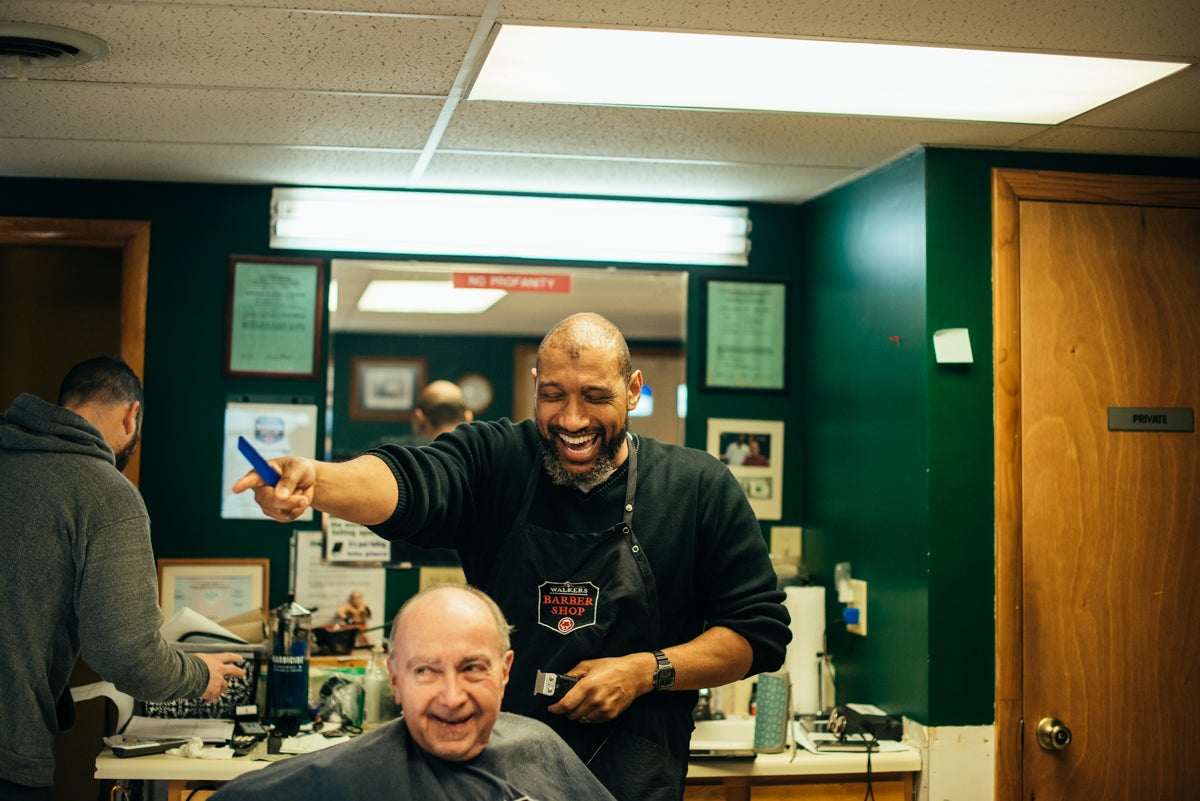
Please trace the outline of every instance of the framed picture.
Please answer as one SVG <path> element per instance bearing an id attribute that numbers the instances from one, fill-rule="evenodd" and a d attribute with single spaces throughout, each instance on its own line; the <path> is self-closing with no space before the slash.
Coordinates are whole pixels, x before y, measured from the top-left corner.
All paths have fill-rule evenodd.
<path id="1" fill-rule="evenodd" d="M 788 282 L 784 280 L 706 280 L 703 290 L 702 358 L 703 390 L 739 390 L 769 393 L 787 392 L 787 308 Z"/>
<path id="2" fill-rule="evenodd" d="M 245 613 L 260 610 L 265 615 L 268 609 L 269 575 L 269 559 L 183 559 L 161 558 L 157 561 L 160 602 L 164 616 L 168 619 L 185 606 L 214 621 L 223 621 Z"/>
<path id="3" fill-rule="evenodd" d="M 325 264 L 324 260 L 253 256 L 230 256 L 229 261 L 225 366 L 226 377 L 256 377 L 314 379 L 318 377 L 325 291 Z"/>
<path id="4" fill-rule="evenodd" d="M 362 420 L 390 420 L 399 421 L 411 419 L 418 393 L 426 382 L 426 363 L 424 359 L 387 357 L 357 357 L 352 359 L 350 418 Z"/>
<path id="5" fill-rule="evenodd" d="M 779 520 L 782 515 L 784 440 L 784 423 L 780 421 L 750 420 L 709 418 L 707 450 L 729 468 L 741 485 L 757 517 L 761 520 Z"/>

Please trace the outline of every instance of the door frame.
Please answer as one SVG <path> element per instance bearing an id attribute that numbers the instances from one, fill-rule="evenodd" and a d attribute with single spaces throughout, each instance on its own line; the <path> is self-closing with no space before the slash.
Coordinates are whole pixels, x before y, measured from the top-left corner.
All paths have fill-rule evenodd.
<path id="1" fill-rule="evenodd" d="M 0 245 L 45 246 L 73 246 L 116 249 L 122 250 L 122 274 L 119 355 L 143 381 L 146 323 L 150 226 L 149 221 L 13 217 L 0 217 Z M 134 455 L 124 473 L 137 485 L 140 471 L 140 448 Z"/>
<path id="2" fill-rule="evenodd" d="M 994 394 L 995 434 L 996 584 L 995 801 L 1020 801 L 1023 797 L 1023 650 L 1022 493 L 1020 302 L 1020 203 L 1027 200 L 1134 205 L 1183 208 L 1200 207 L 1200 180 L 1149 176 L 1125 176 L 1005 169 L 992 170 Z"/>

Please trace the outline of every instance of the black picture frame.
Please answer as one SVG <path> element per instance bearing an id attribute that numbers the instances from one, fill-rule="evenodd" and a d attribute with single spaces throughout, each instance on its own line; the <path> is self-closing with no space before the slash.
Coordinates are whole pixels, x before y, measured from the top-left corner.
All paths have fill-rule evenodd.
<path id="1" fill-rule="evenodd" d="M 703 282 L 701 304 L 701 357 L 702 391 L 741 392 L 781 395 L 790 391 L 789 364 L 788 306 L 790 295 L 790 280 L 764 277 L 760 278 L 709 278 Z"/>
<path id="2" fill-rule="evenodd" d="M 325 301 L 326 260 L 269 256 L 231 255 L 228 261 L 228 283 L 224 364 L 224 376 L 232 378 L 315 379 L 319 377 Z"/>

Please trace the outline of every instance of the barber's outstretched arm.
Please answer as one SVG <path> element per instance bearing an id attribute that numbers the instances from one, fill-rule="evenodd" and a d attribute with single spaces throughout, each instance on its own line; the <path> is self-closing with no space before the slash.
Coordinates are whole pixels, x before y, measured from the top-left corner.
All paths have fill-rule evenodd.
<path id="1" fill-rule="evenodd" d="M 292 522 L 310 506 L 345 520 L 363 525 L 373 525 L 386 521 L 395 511 L 399 495 L 396 480 L 388 466 L 377 457 L 365 455 L 349 461 L 333 463 L 293 457 L 284 457 L 269 460 L 270 465 L 281 474 L 275 487 L 269 487 L 255 471 L 250 471 L 232 486 L 235 494 L 252 489 L 257 503 L 269 517 L 280 522 Z"/>
<path id="2" fill-rule="evenodd" d="M 581 679 L 560 701 L 549 707 L 549 711 L 577 721 L 586 718 L 590 724 L 612 720 L 626 710 L 637 697 L 653 691 L 653 676 L 658 663 L 652 653 L 647 651 L 623 656 L 582 661 L 567 673 Z M 740 635 L 726 627 L 714 626 L 689 642 L 662 649 L 676 670 L 674 690 L 692 690 L 718 686 L 742 679 L 751 666 L 753 654 L 750 644 Z"/>

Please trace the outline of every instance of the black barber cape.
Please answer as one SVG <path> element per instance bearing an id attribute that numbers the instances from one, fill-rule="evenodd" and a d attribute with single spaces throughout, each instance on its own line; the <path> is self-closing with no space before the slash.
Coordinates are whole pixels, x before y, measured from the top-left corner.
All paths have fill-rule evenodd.
<path id="1" fill-rule="evenodd" d="M 412 739 L 402 718 L 342 744 L 277 762 L 245 775 L 222 787 L 213 797 L 214 801 L 277 801 L 378 801 L 381 797 L 402 801 L 612 801 L 612 797 L 566 745 L 547 727 L 536 720 L 501 712 L 487 748 L 475 759 L 462 763 L 447 762 L 425 753 Z"/>

